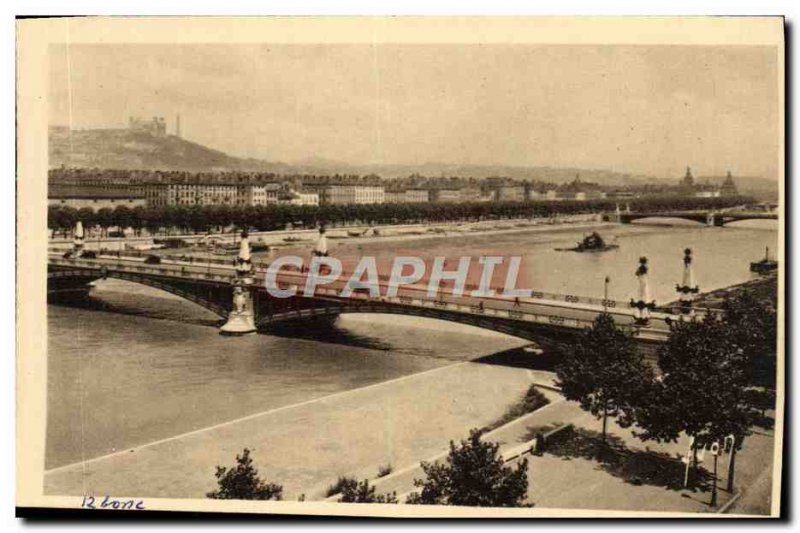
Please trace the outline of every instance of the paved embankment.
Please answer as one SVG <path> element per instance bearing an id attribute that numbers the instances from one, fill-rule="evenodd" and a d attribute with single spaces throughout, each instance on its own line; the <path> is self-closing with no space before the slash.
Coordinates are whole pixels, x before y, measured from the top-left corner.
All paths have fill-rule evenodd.
<path id="1" fill-rule="evenodd" d="M 569 508 L 611 510 L 680 512 L 715 512 L 731 499 L 739 489 L 743 496 L 729 509 L 727 513 L 768 514 L 770 502 L 773 432 L 756 428 L 737 457 L 736 488 L 733 494 L 724 491 L 727 480 L 727 454 L 719 459 L 718 508 L 710 508 L 710 485 L 702 489 L 686 489 L 682 487 L 683 466 L 676 458 L 688 450 L 688 439 L 684 436 L 675 443 L 641 442 L 631 430 L 610 422 L 608 439 L 621 454 L 619 461 L 601 462 L 579 449 L 554 449 L 539 456 L 528 455 L 529 500 L 539 509 Z M 543 371 L 529 371 L 532 381 L 546 386 L 539 389 L 552 401 L 548 405 L 485 435 L 485 439 L 499 442 L 501 454 L 534 438 L 538 432 L 566 424 L 573 424 L 580 434 L 599 436 L 601 422 L 580 409 L 576 403 L 567 401 L 557 392 L 550 389 L 553 375 Z M 379 493 L 396 492 L 402 502 L 413 488 L 413 479 L 425 477 L 422 469 L 416 464 L 373 482 Z M 709 472 L 713 469 L 713 457 L 706 452 L 702 466 Z M 444 445 L 442 452 L 427 459 L 444 461 L 446 450 Z"/>
<path id="2" fill-rule="evenodd" d="M 283 484 L 286 498 L 294 498 L 305 492 L 319 494 L 341 474 L 362 478 L 375 476 L 380 465 L 390 464 L 401 467 L 414 464 L 439 452 L 448 441 L 466 436 L 470 428 L 492 423 L 526 391 L 531 379 L 524 369 L 477 363 L 457 364 L 251 416 L 80 463 L 48 471 L 45 477 L 45 493 L 64 495 L 99 494 L 184 498 L 202 497 L 215 487 L 214 471 L 217 465 L 232 465 L 236 454 L 248 446 L 263 478 Z"/>
<path id="3" fill-rule="evenodd" d="M 423 239 L 464 236 L 480 236 L 484 235 L 577 230 L 616 225 L 615 223 L 603 222 L 594 215 L 584 215 L 554 220 L 510 219 L 467 223 L 453 222 L 375 226 L 346 226 L 328 229 L 328 234 L 330 238 L 361 244 L 376 242 L 411 241 Z M 251 240 L 270 245 L 285 246 L 309 246 L 314 243 L 318 235 L 318 229 L 296 229 L 258 232 L 250 233 Z M 167 238 L 161 234 L 142 237 L 112 238 L 86 237 L 85 248 L 90 249 L 106 248 L 111 250 L 124 249 L 125 244 L 136 245 L 151 244 L 154 238 L 159 239 Z M 70 249 L 73 245 L 72 238 L 57 238 L 49 240 L 49 247 L 59 250 Z M 168 236 L 172 239 L 180 239 L 190 243 L 194 243 L 209 238 L 207 234 L 180 234 Z M 209 237 L 233 242 L 238 237 L 235 232 L 221 234 L 214 234 Z M 349 236 L 348 232 L 370 232 L 377 229 L 379 235 Z M 299 240 L 286 242 L 287 238 Z"/>

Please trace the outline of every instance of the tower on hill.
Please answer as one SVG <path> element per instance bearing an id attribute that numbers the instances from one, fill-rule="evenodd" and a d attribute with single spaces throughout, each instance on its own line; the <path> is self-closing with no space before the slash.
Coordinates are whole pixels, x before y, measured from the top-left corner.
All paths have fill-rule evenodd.
<path id="1" fill-rule="evenodd" d="M 166 124 L 163 117 L 154 116 L 150 121 L 146 120 L 131 116 L 129 118 L 129 130 L 139 133 L 143 133 L 155 136 L 162 136 L 166 134 Z"/>

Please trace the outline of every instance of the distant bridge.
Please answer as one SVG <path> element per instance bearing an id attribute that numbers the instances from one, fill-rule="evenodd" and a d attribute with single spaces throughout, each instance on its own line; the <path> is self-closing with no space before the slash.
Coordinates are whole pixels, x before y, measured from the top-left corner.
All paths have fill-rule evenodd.
<path id="1" fill-rule="evenodd" d="M 705 211 L 668 211 L 664 212 L 641 212 L 621 213 L 617 216 L 620 223 L 628 224 L 636 220 L 648 218 L 675 218 L 695 221 L 709 225 L 720 227 L 732 222 L 744 220 L 778 220 L 778 215 L 773 213 L 757 212 L 737 212 Z"/>
<path id="2" fill-rule="evenodd" d="M 676 314 L 653 312 L 648 326 L 635 326 L 633 309 L 625 302 L 539 292 L 518 301 L 501 297 L 456 296 L 445 292 L 429 297 L 425 286 L 401 286 L 396 297 L 386 297 L 383 285 L 380 297 L 371 297 L 368 293 L 357 291 L 345 299 L 339 295 L 347 280 L 343 279 L 331 284 L 317 287 L 313 297 L 296 296 L 288 298 L 275 298 L 265 290 L 265 265 L 256 264 L 254 270 L 254 283 L 249 287 L 256 326 L 265 327 L 276 322 L 350 313 L 400 314 L 431 318 L 466 324 L 538 342 L 544 346 L 571 341 L 602 312 L 609 312 L 621 327 L 630 331 L 646 351 L 652 351 L 656 345 L 665 341 L 669 333 L 668 319 L 679 319 Z M 232 313 L 237 274 L 230 262 L 218 261 L 200 262 L 162 256 L 161 264 L 146 264 L 142 258 L 99 254 L 96 258 L 65 258 L 58 254 L 50 254 L 48 266 L 48 294 L 54 298 L 63 295 L 88 295 L 91 281 L 106 278 L 116 278 L 156 288 L 178 296 L 203 307 L 226 320 Z M 307 274 L 281 269 L 277 279 L 279 287 L 304 286 Z"/>

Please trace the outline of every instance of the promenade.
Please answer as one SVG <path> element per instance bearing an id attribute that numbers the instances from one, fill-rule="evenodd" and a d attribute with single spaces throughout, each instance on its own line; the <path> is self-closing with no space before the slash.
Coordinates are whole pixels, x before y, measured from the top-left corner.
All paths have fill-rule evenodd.
<path id="1" fill-rule="evenodd" d="M 724 490 L 727 482 L 727 456 L 720 457 L 718 467 L 718 508 L 710 508 L 711 491 L 710 480 L 698 488 L 683 489 L 684 465 L 676 458 L 686 453 L 690 441 L 684 436 L 675 443 L 643 442 L 635 437 L 631 428 L 626 429 L 609 420 L 608 445 L 616 452 L 615 458 L 602 461 L 593 456 L 594 445 L 600 437 L 601 422 L 579 408 L 578 403 L 566 401 L 558 392 L 541 388 L 551 403 L 533 413 L 524 416 L 484 436 L 486 440 L 498 442 L 502 453 L 534 438 L 536 434 L 566 424 L 574 424 L 576 431 L 540 456 L 527 455 L 529 488 L 527 501 L 539 509 L 580 509 L 710 513 L 717 512 L 740 490 L 742 495 L 727 512 L 747 514 L 769 514 L 774 439 L 771 430 L 756 428 L 737 457 L 735 489 L 733 495 Z M 416 465 L 375 481 L 377 492 L 396 492 L 402 502 L 412 489 L 414 478 L 424 478 L 423 470 Z M 528 371 L 533 382 L 548 385 L 552 384 L 552 372 Z M 707 453 L 701 466 L 709 472 L 713 471 L 713 458 Z M 443 452 L 427 459 L 443 461 L 447 453 Z"/>
<path id="2" fill-rule="evenodd" d="M 419 462 L 445 459 L 449 441 L 465 438 L 471 428 L 487 425 L 498 419 L 532 384 L 552 385 L 553 375 L 549 372 L 478 362 L 458 363 L 381 383 L 253 415 L 45 472 L 45 493 L 61 495 L 101 494 L 180 498 L 201 498 L 216 486 L 213 474 L 216 465 L 231 466 L 235 455 L 248 447 L 263 479 L 284 485 L 284 499 L 324 500 L 326 488 L 342 475 L 371 480 L 379 493 L 396 492 L 401 502 L 414 488 L 413 479 L 424 477 Z M 600 422 L 549 387 L 539 387 L 551 403 L 487 434 L 484 438 L 501 444 L 501 453 L 533 438 L 537 432 L 572 423 L 579 438 L 572 437 L 539 456 L 528 455 L 529 500 L 538 509 L 570 508 L 678 512 L 716 512 L 710 506 L 710 486 L 693 490 L 682 488 L 683 466 L 675 457 L 686 452 L 689 441 L 684 437 L 674 444 L 642 443 L 630 431 L 609 422 L 609 442 L 622 459 L 602 462 L 590 454 L 586 439 L 599 437 Z M 736 487 L 746 489 L 730 512 L 765 514 L 769 512 L 773 437 L 770 431 L 761 429 L 747 440 L 737 459 Z M 720 460 L 719 506 L 725 505 L 733 495 L 725 492 L 726 460 Z M 379 466 L 392 465 L 392 474 L 377 479 Z M 711 470 L 708 454 L 703 468 Z"/>
<path id="3" fill-rule="evenodd" d="M 473 362 L 463 362 L 314 400 L 275 409 L 78 463 L 50 470 L 45 475 L 45 493 L 63 495 L 102 494 L 181 498 L 201 498 L 216 487 L 214 472 L 217 465 L 232 466 L 237 453 L 248 447 L 262 478 L 284 485 L 285 499 L 295 499 L 302 494 L 320 494 L 341 475 L 365 478 L 377 476 L 378 466 L 391 464 L 395 468 L 405 467 L 437 453 L 451 440 L 465 436 L 471 428 L 489 424 L 501 417 L 508 406 L 520 398 L 530 385 L 530 377 L 524 369 Z"/>
<path id="4" fill-rule="evenodd" d="M 595 215 L 576 215 L 562 217 L 553 222 L 548 219 L 532 219 L 525 218 L 481 221 L 477 222 L 444 222 L 429 224 L 404 224 L 371 226 L 365 225 L 355 225 L 328 228 L 328 235 L 332 240 L 342 239 L 342 242 L 355 242 L 362 244 L 377 242 L 391 242 L 451 237 L 461 235 L 469 236 L 560 231 L 616 226 L 617 224 L 599 221 Z M 250 232 L 251 241 L 281 247 L 311 247 L 318 236 L 318 229 L 292 229 L 258 232 Z M 186 234 L 164 235 L 154 234 L 137 237 L 118 238 L 87 236 L 85 245 L 86 249 L 96 249 L 105 248 L 111 250 L 124 249 L 125 244 L 136 245 L 151 244 L 154 238 L 159 239 L 167 238 L 183 240 L 191 244 L 209 238 L 208 234 Z M 64 250 L 72 247 L 73 241 L 72 237 L 64 238 L 59 235 L 49 239 L 49 246 L 54 249 Z M 238 237 L 238 232 L 232 231 L 227 233 L 210 235 L 222 242 L 234 242 Z M 380 234 L 355 237 L 348 236 L 348 231 L 365 232 L 376 229 Z M 296 241 L 285 242 L 285 238 L 300 239 Z"/>

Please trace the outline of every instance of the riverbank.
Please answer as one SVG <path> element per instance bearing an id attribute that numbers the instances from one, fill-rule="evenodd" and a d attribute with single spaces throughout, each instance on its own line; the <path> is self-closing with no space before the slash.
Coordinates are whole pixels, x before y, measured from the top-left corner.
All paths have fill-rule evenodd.
<path id="1" fill-rule="evenodd" d="M 734 297 L 744 292 L 751 292 L 758 299 L 764 301 L 769 301 L 777 307 L 778 287 L 777 271 L 744 282 L 698 294 L 694 301 L 694 306 L 702 308 L 718 309 L 722 307 L 726 298 Z M 679 302 L 675 300 L 664 307 L 678 306 Z"/>
<path id="2" fill-rule="evenodd" d="M 402 468 L 439 453 L 444 443 L 464 437 L 471 428 L 492 424 L 531 386 L 527 370 L 477 362 L 463 362 L 261 413 L 47 471 L 45 475 L 45 493 L 58 495 L 111 494 L 151 497 L 200 498 L 215 487 L 214 471 L 217 465 L 232 465 L 236 454 L 249 447 L 262 477 L 283 485 L 285 498 L 294 499 L 303 494 L 309 499 L 322 495 L 329 484 L 344 475 L 363 479 L 375 477 L 379 466 L 389 464 Z"/>
<path id="3" fill-rule="evenodd" d="M 329 227 L 327 232 L 328 240 L 351 243 L 387 242 L 461 236 L 478 236 L 498 234 L 509 234 L 533 231 L 552 231 L 611 226 L 616 224 L 602 221 L 600 215 L 575 215 L 546 219 L 535 219 L 525 218 L 471 222 L 446 222 L 431 224 L 413 224 L 369 226 L 365 225 Z M 275 231 L 250 233 L 251 243 L 259 243 L 277 248 L 301 245 L 311 246 L 317 240 L 318 229 L 292 229 Z M 85 248 L 95 250 L 103 248 L 114 251 L 124 249 L 126 244 L 132 246 L 153 245 L 153 240 L 167 238 L 161 235 L 121 238 L 101 238 L 88 235 L 85 241 Z M 184 234 L 170 235 L 168 238 L 200 244 L 213 238 L 220 243 L 232 243 L 238 239 L 238 234 L 233 233 L 210 234 Z M 72 239 L 57 238 L 48 240 L 50 248 L 57 250 L 72 248 Z M 175 254 L 175 248 L 168 251 Z M 351 235 L 358 232 L 362 235 Z"/>
<path id="4" fill-rule="evenodd" d="M 702 294 L 697 298 L 698 306 L 713 308 L 721 307 L 726 297 L 732 297 L 744 291 L 748 291 L 754 294 L 757 299 L 770 301 L 777 306 L 778 286 L 777 272 L 774 272 L 727 288 L 710 291 Z"/>

